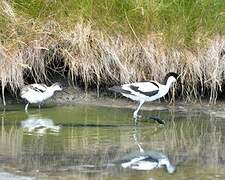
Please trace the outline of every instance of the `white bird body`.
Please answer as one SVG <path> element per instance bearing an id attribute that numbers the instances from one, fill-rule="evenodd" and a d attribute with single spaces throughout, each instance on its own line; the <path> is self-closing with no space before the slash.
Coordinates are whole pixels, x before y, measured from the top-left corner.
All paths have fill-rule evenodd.
<path id="1" fill-rule="evenodd" d="M 168 73 L 165 78 L 166 84 L 161 84 L 155 81 L 138 82 L 134 83 L 126 84 L 119 86 L 114 86 L 108 89 L 110 90 L 121 93 L 122 95 L 135 101 L 139 101 L 140 103 L 138 107 L 134 112 L 133 117 L 136 118 L 138 117 L 137 113 L 144 102 L 150 102 L 160 98 L 164 96 L 168 93 L 169 89 L 172 84 L 172 83 L 176 82 L 176 80 L 178 76 L 176 73 L 170 72 L 172 73 Z"/>
<path id="2" fill-rule="evenodd" d="M 158 167 L 158 162 L 154 161 L 156 162 L 152 161 L 153 162 L 149 161 L 144 160 L 147 158 L 144 156 L 139 156 L 141 157 L 136 157 L 132 159 L 128 162 L 123 163 L 120 165 L 124 168 L 129 168 L 137 170 L 151 170 L 157 167 Z"/>
<path id="3" fill-rule="evenodd" d="M 176 167 L 171 164 L 168 158 L 168 157 L 161 153 L 157 152 L 151 152 L 149 153 L 142 153 L 139 155 L 137 155 L 126 162 L 125 162 L 120 165 L 124 168 L 129 168 L 137 170 L 152 170 L 156 168 L 160 168 L 164 166 L 165 166 L 167 170 L 169 173 L 173 173 L 175 171 Z"/>
<path id="4" fill-rule="evenodd" d="M 166 155 L 160 152 L 156 151 L 144 151 L 137 139 L 137 132 L 135 127 L 133 135 L 134 140 L 137 145 L 139 149 L 139 152 L 131 153 L 124 157 L 122 160 L 121 166 L 124 168 L 128 168 L 138 170 L 152 170 L 156 168 L 166 167 L 166 170 L 170 173 L 171 173 L 175 172 L 176 168 L 175 166 L 171 164 L 171 163 Z"/>
<path id="5" fill-rule="evenodd" d="M 59 126 L 54 125 L 54 124 L 53 120 L 45 118 L 41 118 L 33 116 L 32 116 L 27 119 L 21 122 L 21 124 L 22 128 L 27 130 L 29 132 L 34 132 L 34 131 L 39 133 L 42 134 L 48 130 L 48 129 L 53 132 L 59 132 L 59 131 L 61 127 Z"/>
<path id="6" fill-rule="evenodd" d="M 131 94 L 121 93 L 122 95 L 135 101 L 145 101 L 150 102 L 160 98 L 167 94 L 167 93 L 169 89 L 170 88 L 165 85 L 159 84 L 158 82 L 154 81 L 151 81 L 147 82 L 142 82 L 127 84 L 122 85 L 122 89 L 129 91 L 131 91 Z M 144 92 L 145 93 L 152 92 L 152 95 L 154 92 L 158 92 L 157 95 L 149 96 L 148 96 L 142 93 Z M 138 87 L 137 91 L 134 90 L 130 88 L 131 86 L 136 87 Z"/>
<path id="7" fill-rule="evenodd" d="M 29 103 L 37 103 L 40 105 L 43 101 L 53 96 L 54 92 L 57 91 L 61 91 L 62 89 L 58 83 L 56 83 L 49 87 L 44 84 L 33 84 L 27 85 L 21 88 L 21 92 L 20 93 L 22 98 L 27 100 L 28 102 L 28 103 L 25 107 L 25 110 L 27 110 Z"/>

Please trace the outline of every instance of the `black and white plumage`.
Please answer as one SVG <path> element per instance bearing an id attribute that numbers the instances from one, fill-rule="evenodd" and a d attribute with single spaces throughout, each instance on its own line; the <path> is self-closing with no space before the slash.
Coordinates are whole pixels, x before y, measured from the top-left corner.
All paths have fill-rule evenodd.
<path id="1" fill-rule="evenodd" d="M 167 74 L 164 81 L 165 81 L 165 84 L 161 84 L 156 81 L 151 81 L 139 82 L 121 85 L 122 86 L 114 86 L 108 89 L 110 90 L 121 93 L 122 95 L 135 101 L 139 101 L 139 105 L 133 114 L 133 117 L 136 118 L 138 117 L 138 112 L 145 101 L 146 102 L 150 102 L 160 98 L 164 96 L 168 93 L 169 89 L 172 84 L 172 83 L 176 82 L 178 76 L 179 75 L 173 72 L 171 72 Z"/>
<path id="2" fill-rule="evenodd" d="M 152 170 L 158 168 L 165 167 L 168 173 L 174 173 L 177 167 L 172 164 L 171 163 L 168 157 L 164 154 L 160 152 L 154 150 L 148 151 L 144 151 L 137 139 L 137 132 L 135 127 L 133 135 L 134 140 L 137 145 L 139 149 L 139 152 L 131 153 L 124 157 L 123 157 L 121 165 L 124 168 L 128 168 L 136 170 Z"/>
<path id="3" fill-rule="evenodd" d="M 21 122 L 21 126 L 24 130 L 25 131 L 29 133 L 33 133 L 33 132 L 41 135 L 46 133 L 46 131 L 49 131 L 53 133 L 58 133 L 60 131 L 61 127 L 57 125 L 55 125 L 52 119 L 45 118 L 39 117 L 35 115 L 31 115 L 26 119 Z"/>
<path id="4" fill-rule="evenodd" d="M 55 83 L 49 87 L 44 84 L 32 84 L 24 86 L 21 88 L 20 93 L 21 98 L 26 99 L 28 102 L 25 107 L 25 111 L 27 111 L 29 103 L 35 103 L 39 104 L 39 108 L 40 108 L 40 104 L 45 100 L 53 96 L 54 92 L 57 91 L 61 91 L 62 89 L 62 88 L 59 83 Z"/>
<path id="5" fill-rule="evenodd" d="M 146 152 L 141 152 L 136 154 L 132 154 L 130 155 L 126 158 L 125 159 L 121 165 L 124 168 L 128 168 L 136 170 L 151 170 L 163 167 L 165 167 L 168 173 L 174 173 L 176 169 L 177 168 L 173 165 L 171 163 L 166 155 L 160 152 L 154 151 L 148 151 Z"/>

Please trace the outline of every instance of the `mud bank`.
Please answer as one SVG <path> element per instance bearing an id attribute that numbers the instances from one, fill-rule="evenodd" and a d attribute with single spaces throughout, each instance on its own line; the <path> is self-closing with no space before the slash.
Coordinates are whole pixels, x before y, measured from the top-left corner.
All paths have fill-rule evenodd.
<path id="1" fill-rule="evenodd" d="M 44 106 L 58 106 L 83 105 L 102 106 L 107 107 L 134 109 L 137 107 L 138 103 L 129 99 L 125 98 L 121 95 L 117 93 L 116 94 L 112 93 L 101 93 L 100 98 L 95 91 L 90 91 L 86 93 L 80 88 L 69 87 L 62 92 L 57 92 L 52 98 L 47 100 L 44 104 Z M 225 108 L 225 100 L 218 100 L 216 105 L 209 104 L 208 99 L 200 102 L 196 102 L 188 103 L 184 101 L 180 101 L 176 100 L 174 101 L 170 101 L 164 97 L 159 100 L 152 102 L 145 102 L 141 109 L 147 111 L 159 111 L 163 110 L 176 111 L 182 111 L 187 112 L 192 110 L 195 111 L 201 111 L 205 113 L 217 112 L 222 112 Z"/>
<path id="2" fill-rule="evenodd" d="M 42 104 L 42 108 L 57 106 L 67 106 L 86 105 L 108 107 L 118 108 L 135 109 L 139 103 L 124 97 L 118 93 L 113 93 L 105 91 L 100 93 L 102 94 L 98 96 L 96 91 L 92 90 L 86 92 L 80 88 L 70 86 L 66 88 L 61 92 L 56 92 L 53 97 L 47 100 Z M 219 118 L 225 116 L 225 104 L 225 100 L 218 100 L 216 105 L 209 104 L 209 100 L 204 100 L 200 102 L 189 102 L 177 100 L 168 100 L 168 97 L 164 97 L 159 100 L 152 102 L 145 102 L 141 109 L 145 111 L 162 111 L 166 110 L 167 111 L 182 112 L 201 111 L 207 114 L 217 114 Z M 0 108 L 7 110 L 7 107 L 14 105 L 21 105 L 21 109 L 25 105 L 25 101 L 19 97 L 19 95 L 16 96 L 11 94 L 6 94 L 6 101 L 7 103 L 5 107 L 0 102 Z M 36 104 L 29 105 L 34 108 L 38 108 Z"/>

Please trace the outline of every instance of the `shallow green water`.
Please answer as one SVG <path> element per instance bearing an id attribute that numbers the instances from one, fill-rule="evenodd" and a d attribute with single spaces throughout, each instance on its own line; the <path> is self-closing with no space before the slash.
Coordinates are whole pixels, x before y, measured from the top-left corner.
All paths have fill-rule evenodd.
<path id="1" fill-rule="evenodd" d="M 138 179 L 225 179 L 225 112 L 223 115 L 223 108 L 219 109 L 196 108 L 184 107 L 176 107 L 172 109 L 160 108 L 156 110 L 142 112 L 143 116 L 157 116 L 166 121 L 165 126 L 160 126 L 156 122 L 148 120 L 144 117 L 136 126 L 131 118 L 132 110 L 124 108 L 125 109 L 80 105 L 61 107 L 45 107 L 40 110 L 33 108 L 29 110 L 29 113 L 25 113 L 22 106 L 12 106 L 1 112 L 0 135 L 0 180 L 1 178 L 1 172 L 7 172 L 19 176 L 14 179 L 24 176 L 39 179 Z M 140 154 L 138 144 L 146 151 L 155 151 L 165 154 L 169 159 L 172 164 L 176 166 L 176 171 L 170 174 L 163 168 L 146 171 L 140 171 L 122 167 L 121 164 L 125 158 L 131 154 Z M 40 127 L 34 130 L 23 128 L 24 122 L 40 122 L 38 121 L 52 122 L 51 128 L 44 130 Z"/>

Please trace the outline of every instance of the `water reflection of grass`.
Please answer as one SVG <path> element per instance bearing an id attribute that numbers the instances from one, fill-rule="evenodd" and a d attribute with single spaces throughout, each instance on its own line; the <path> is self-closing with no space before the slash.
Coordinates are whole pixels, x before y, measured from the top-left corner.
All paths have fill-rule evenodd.
<path id="1" fill-rule="evenodd" d="M 152 136 L 148 136 L 148 131 L 145 132 L 143 138 L 143 142 L 145 142 L 145 146 L 151 149 L 158 149 L 168 153 L 172 157 L 175 162 L 180 163 L 193 161 L 203 165 L 214 166 L 221 164 L 225 160 L 225 156 L 224 143 L 222 132 L 220 126 L 222 124 L 217 124 L 215 120 L 199 119 L 199 117 L 193 117 L 187 116 L 186 119 L 176 119 L 166 126 L 164 130 L 157 134 L 153 134 Z"/>
<path id="2" fill-rule="evenodd" d="M 2 157 L 6 156 L 7 157 L 13 158 L 17 157 L 21 155 L 22 149 L 23 135 L 21 129 L 17 129 L 19 128 L 15 126 L 11 126 L 10 128 L 6 128 L 4 125 L 4 121 L 3 117 L 1 121 L 1 125 L 0 132 L 1 130 L 0 145 L 0 156 Z"/>

